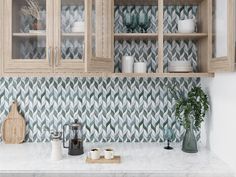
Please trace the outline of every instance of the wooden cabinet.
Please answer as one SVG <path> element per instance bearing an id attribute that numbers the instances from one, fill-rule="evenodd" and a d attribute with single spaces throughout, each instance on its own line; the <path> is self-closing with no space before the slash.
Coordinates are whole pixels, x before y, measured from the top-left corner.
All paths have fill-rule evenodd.
<path id="1" fill-rule="evenodd" d="M 0 49 L 4 55 L 0 59 L 0 63 L 3 74 L 8 75 L 21 74 L 25 76 L 43 75 L 50 75 L 54 76 L 61 75 L 85 76 L 146 77 L 209 77 L 213 76 L 215 72 L 230 71 L 234 70 L 235 26 L 234 8 L 235 4 L 234 0 L 229 0 L 225 1 L 219 0 L 143 0 L 32 0 L 3 0 L 1 2 L 0 21 L 2 28 L 0 28 L 0 39 L 3 38 Z M 149 16 L 151 16 L 151 24 L 145 33 L 139 30 L 127 31 L 124 22 L 124 14 L 127 9 L 135 9 L 135 13 L 139 13 L 142 9 L 146 9 Z M 121 57 L 126 54 L 135 55 L 137 59 L 144 57 L 148 62 L 148 73 L 144 74 L 125 74 L 121 73 Z M 194 66 L 194 73 L 169 73 L 167 68 L 168 62 L 173 57 L 191 59 Z M 196 33 L 182 34 L 176 32 L 178 18 L 192 18 L 193 15 L 197 20 L 197 28 Z M 35 2 L 39 2 L 39 7 L 38 19 L 26 13 L 24 10 L 29 7 L 28 2 Z"/>
<path id="2" fill-rule="evenodd" d="M 52 65 L 53 41 L 53 4 L 51 0 L 41 0 L 38 5 L 41 10 L 34 16 L 38 16 L 38 20 L 34 17 L 27 15 L 23 15 L 22 9 L 27 6 L 26 0 L 5 0 L 4 3 L 4 63 L 4 72 L 40 72 L 38 73 L 47 72 L 45 73 L 52 72 L 51 63 Z"/>
<path id="3" fill-rule="evenodd" d="M 211 8 L 212 14 L 210 15 L 212 23 L 210 27 L 211 31 L 212 31 L 212 35 L 209 36 L 209 46 L 211 46 L 210 50 L 209 71 L 214 72 L 230 71 L 234 71 L 235 55 L 235 1 L 233 0 L 224 0 L 226 1 L 218 0 L 211 0 L 212 5 L 211 6 L 212 10 Z"/>
<path id="4" fill-rule="evenodd" d="M 113 32 L 114 16 L 114 0 L 88 0 L 87 3 L 89 4 L 88 7 L 87 17 L 90 17 L 89 22 L 88 29 L 87 27 L 88 35 L 88 42 L 86 48 L 87 46 L 88 51 L 87 62 L 87 67 L 86 71 L 89 72 L 113 72 L 114 70 L 113 48 L 114 48 Z"/>
<path id="5" fill-rule="evenodd" d="M 79 73 L 87 71 L 101 71 L 106 72 L 111 71 L 113 61 L 112 46 L 112 12 L 112 1 L 102 0 L 36 0 L 32 1 L 24 0 L 4 0 L 4 72 L 9 73 Z M 36 8 L 33 12 L 38 15 L 29 14 L 30 5 Z"/>
<path id="6" fill-rule="evenodd" d="M 3 28 L 1 26 L 4 26 L 2 25 L 3 23 L 3 1 L 0 1 L 0 77 L 2 74 L 3 69 L 2 67 L 3 65 L 2 66 L 3 58 Z"/>

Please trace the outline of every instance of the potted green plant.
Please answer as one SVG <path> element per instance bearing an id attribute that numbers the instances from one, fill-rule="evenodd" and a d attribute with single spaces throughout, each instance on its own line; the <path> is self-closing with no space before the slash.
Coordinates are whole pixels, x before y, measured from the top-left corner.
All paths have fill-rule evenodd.
<path id="1" fill-rule="evenodd" d="M 176 117 L 184 127 L 186 130 L 182 146 L 182 151 L 189 153 L 194 153 L 198 152 L 197 143 L 196 137 L 195 137 L 194 133 L 194 129 L 198 130 L 201 128 L 201 124 L 204 120 L 206 114 L 209 109 L 209 104 L 208 97 L 204 92 L 201 87 L 193 87 L 187 94 L 182 91 L 176 89 L 173 86 L 170 90 L 173 94 L 176 101 L 176 106 L 175 113 Z"/>

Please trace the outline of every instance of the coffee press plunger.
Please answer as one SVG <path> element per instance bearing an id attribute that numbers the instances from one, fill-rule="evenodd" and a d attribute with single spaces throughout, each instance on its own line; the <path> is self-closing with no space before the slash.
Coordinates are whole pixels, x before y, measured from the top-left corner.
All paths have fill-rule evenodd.
<path id="1" fill-rule="evenodd" d="M 68 154 L 71 155 L 82 155 L 84 153 L 83 146 L 83 140 L 82 136 L 83 136 L 82 132 L 82 128 L 81 124 L 78 123 L 78 119 L 76 119 L 74 123 L 70 124 L 67 124 L 63 126 L 63 146 L 64 148 L 68 148 Z M 69 127 L 69 146 L 66 146 L 65 143 L 66 142 L 65 135 L 66 127 Z"/>

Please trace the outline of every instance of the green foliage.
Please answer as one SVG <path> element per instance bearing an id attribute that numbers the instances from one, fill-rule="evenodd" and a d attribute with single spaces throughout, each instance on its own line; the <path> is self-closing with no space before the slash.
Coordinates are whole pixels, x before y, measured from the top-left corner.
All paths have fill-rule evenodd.
<path id="1" fill-rule="evenodd" d="M 187 95 L 180 91 L 177 91 L 173 86 L 170 90 L 176 100 L 176 110 L 175 114 L 178 119 L 185 128 L 185 129 L 189 129 L 191 125 L 191 121 L 193 121 L 193 124 L 196 129 L 199 130 L 206 114 L 206 113 L 209 109 L 209 104 L 208 97 L 201 88 L 202 87 L 195 87 L 190 90 Z"/>

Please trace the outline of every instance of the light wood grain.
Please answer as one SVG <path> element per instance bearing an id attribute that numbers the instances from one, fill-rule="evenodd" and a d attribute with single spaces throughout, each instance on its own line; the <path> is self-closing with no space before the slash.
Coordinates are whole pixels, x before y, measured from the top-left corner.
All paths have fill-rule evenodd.
<path id="1" fill-rule="evenodd" d="M 204 0 L 164 0 L 164 4 L 167 5 L 198 5 L 204 1 Z M 206 1 L 208 0 L 205 0 Z"/>
<path id="2" fill-rule="evenodd" d="M 86 71 L 85 70 L 85 63 L 84 58 L 80 59 L 63 59 L 61 54 L 61 50 L 62 40 L 65 37 L 73 37 L 73 38 L 77 37 L 81 37 L 85 39 L 84 42 L 85 44 L 86 42 L 85 36 L 87 35 L 86 29 L 84 33 L 62 33 L 61 28 L 61 11 L 62 3 L 64 3 L 65 2 L 58 1 L 54 1 L 54 29 L 53 27 L 54 35 L 54 43 L 53 68 L 54 73 L 58 73 L 63 72 L 61 73 L 68 72 L 77 73 Z M 81 5 L 86 6 L 86 1 L 75 1 L 71 0 L 67 2 L 70 4 L 68 5 Z M 87 16 L 85 15 L 85 26 L 87 23 Z M 87 14 L 87 10 L 85 7 L 85 12 L 83 13 Z M 84 54 L 86 50 L 87 49 L 84 49 Z"/>
<path id="3" fill-rule="evenodd" d="M 4 0 L 4 26 L 4 61 L 3 65 L 4 67 L 4 71 L 11 72 L 25 72 L 23 73 L 32 72 L 36 73 L 43 70 L 43 71 L 48 73 L 52 71 L 52 69 L 49 65 L 49 56 L 47 51 L 47 58 L 33 61 L 27 59 L 21 60 L 13 59 L 13 56 L 17 56 L 19 52 L 19 45 L 18 47 L 16 41 L 12 41 L 14 40 L 18 40 L 17 38 L 13 38 L 14 34 L 18 34 L 16 26 L 20 25 L 19 24 L 19 20 L 17 20 L 18 14 L 14 17 L 13 14 L 19 13 L 21 5 L 18 1 L 8 0 Z M 46 10 L 47 22 L 46 34 L 47 40 L 46 48 L 48 51 L 48 48 L 52 45 L 53 41 L 52 33 L 53 17 L 53 2 L 51 1 L 46 1 L 46 6 L 47 12 Z"/>
<path id="4" fill-rule="evenodd" d="M 88 49 L 87 53 L 86 64 L 86 72 L 110 72 L 114 70 L 114 61 L 113 57 L 114 47 L 114 31 L 113 33 L 114 27 L 114 0 L 88 0 L 88 8 L 89 6 L 88 12 L 89 24 L 87 28 L 88 34 L 87 49 Z M 96 19 L 92 19 L 92 8 L 93 6 L 96 14 Z M 93 41 L 95 44 L 95 53 L 92 51 L 93 45 Z M 92 24 L 92 21 L 94 21 L 95 25 Z M 95 32 L 95 36 L 91 35 Z"/>
<path id="5" fill-rule="evenodd" d="M 158 70 L 157 68 L 158 73 L 161 73 L 161 75 L 164 71 L 164 42 L 163 44 L 164 40 L 164 0 L 159 0 L 158 3 L 158 12 L 157 16 L 158 22 L 158 38 L 159 36 L 158 43 L 158 56 L 156 58 L 158 65 Z"/>
<path id="6" fill-rule="evenodd" d="M 4 26 L 3 22 L 4 24 L 3 19 L 3 0 L 1 0 L 0 3 L 0 76 L 2 76 L 3 72 L 3 24 Z"/>
<path id="7" fill-rule="evenodd" d="M 158 40 L 158 34 L 156 33 L 116 33 L 114 34 L 115 40 L 131 40 L 135 39 L 136 41 L 136 39 L 147 40 Z"/>
<path id="8" fill-rule="evenodd" d="M 107 78 L 112 77 L 122 77 L 120 78 L 129 77 L 135 77 L 154 78 L 166 78 L 164 77 L 171 78 L 179 78 L 181 77 L 186 78 L 191 77 L 195 78 L 208 77 L 214 77 L 215 75 L 214 73 L 208 72 L 210 73 L 205 72 L 197 73 L 129 73 L 114 73 L 113 71 L 111 72 L 101 72 L 103 71 L 97 72 L 82 72 L 84 71 L 78 72 L 76 69 L 75 71 L 71 70 L 71 72 L 67 72 L 65 71 L 57 73 L 50 73 L 50 74 L 42 72 L 40 73 L 16 73 L 8 72 L 10 73 L 5 72 L 4 75 L 4 77 L 26 77 L 30 75 L 32 77 L 102 77 Z"/>
<path id="9" fill-rule="evenodd" d="M 234 66 L 235 60 L 234 56 L 235 54 L 235 50 L 234 52 L 235 46 L 235 21 L 235 1 L 233 0 L 228 0 L 227 3 L 227 38 L 228 42 L 227 43 L 227 47 L 228 51 L 227 52 L 227 56 L 223 57 L 219 57 L 215 58 L 213 56 L 212 42 L 213 36 L 213 28 L 212 23 L 210 27 L 211 35 L 209 36 L 208 45 L 210 47 L 209 66 L 208 71 L 211 72 L 233 72 L 235 68 L 235 64 Z M 210 13 L 211 11 L 210 18 L 212 22 L 213 20 L 213 18 L 212 13 L 214 9 L 212 9 L 212 4 L 213 0 L 209 0 L 209 1 L 211 4 L 211 8 Z"/>
<path id="10" fill-rule="evenodd" d="M 11 109 L 7 117 L 4 121 L 2 127 L 2 135 L 3 141 L 7 144 L 19 144 L 23 142 L 25 138 L 26 124 L 24 119 L 19 113 L 17 109 L 17 103 L 15 102 L 12 103 Z"/>
<path id="11" fill-rule="evenodd" d="M 210 20 L 211 10 L 211 0 L 205 0 L 201 2 L 198 7 L 198 30 L 203 34 L 207 34 L 207 36 L 205 37 L 200 38 L 200 40 L 198 40 L 197 45 L 198 51 L 197 49 L 198 59 L 198 67 L 200 72 L 208 72 L 209 66 L 210 47 L 208 44 L 209 39 L 211 34 L 210 30 L 210 26 L 212 26 L 212 21 Z"/>
<path id="12" fill-rule="evenodd" d="M 130 5 L 142 5 L 153 6 L 157 6 L 158 4 L 158 0 L 115 0 L 115 5 L 119 5 L 123 6 Z"/>
<path id="13" fill-rule="evenodd" d="M 198 77 L 212 77 L 214 74 L 208 72 L 231 71 L 234 67 L 234 57 L 235 53 L 234 48 L 234 27 L 235 23 L 234 4 L 234 0 L 229 0 L 228 15 L 228 27 L 229 31 L 228 36 L 228 56 L 225 58 L 212 59 L 212 0 L 127 0 L 88 0 L 84 1 L 70 0 L 65 1 L 55 0 L 46 1 L 47 11 L 47 30 L 46 34 L 33 34 L 19 33 L 16 28 L 20 21 L 15 18 L 11 15 L 19 12 L 20 1 L 14 1 L 13 5 L 11 0 L 2 0 L 3 6 L 0 6 L 3 10 L 4 23 L 0 13 L 0 24 L 3 23 L 4 29 L 4 33 L 0 31 L 4 46 L 0 44 L 0 62 L 2 70 L 4 70 L 4 76 L 12 76 L 16 75 L 29 76 L 77 76 L 92 77 L 92 73 L 96 77 L 102 76 L 107 77 Z M 140 40 L 156 40 L 158 47 L 158 56 L 156 56 L 158 67 L 157 73 L 137 74 L 130 74 L 114 73 L 114 40 L 131 40 L 129 39 Z M 158 33 L 135 33 L 131 34 L 125 33 L 114 33 L 114 5 L 132 5 L 151 5 L 158 6 L 157 22 L 158 28 Z M 199 73 L 163 73 L 164 57 L 164 40 L 197 40 L 198 50 L 198 63 Z M 163 21 L 164 6 L 169 5 L 193 5 L 198 4 L 198 13 L 197 17 L 198 23 L 198 33 L 188 34 L 169 33 L 165 35 Z M 47 51 L 47 58 L 42 60 L 33 60 L 13 59 L 12 55 L 18 52 L 13 50 L 13 45 L 16 49 L 16 43 L 12 41 L 18 39 L 27 37 L 47 37 L 47 49 L 51 48 L 52 51 L 50 57 Z M 61 33 L 61 3 L 69 5 L 85 5 L 85 33 Z M 61 57 L 61 39 L 64 38 L 84 38 L 85 46 L 84 60 L 63 60 Z M 96 28 L 93 32 L 92 21 L 92 7 L 93 3 L 96 11 Z M 92 54 L 93 38 L 95 38 L 96 53 Z"/>
<path id="14" fill-rule="evenodd" d="M 121 157 L 119 156 L 114 156 L 114 158 L 109 160 L 105 159 L 104 156 L 101 156 L 101 158 L 97 160 L 93 160 L 87 157 L 86 159 L 86 163 L 91 164 L 117 164 L 121 163 Z"/>
<path id="15" fill-rule="evenodd" d="M 39 34 L 27 33 L 13 33 L 13 36 L 16 37 L 46 37 L 46 34 L 42 33 L 43 34 Z"/>
<path id="16" fill-rule="evenodd" d="M 164 35 L 164 39 L 167 40 L 195 40 L 203 38 L 207 38 L 208 36 L 208 34 L 206 33 L 165 33 Z"/>

